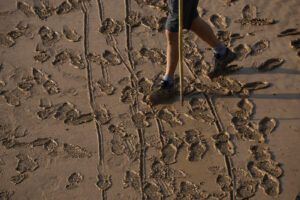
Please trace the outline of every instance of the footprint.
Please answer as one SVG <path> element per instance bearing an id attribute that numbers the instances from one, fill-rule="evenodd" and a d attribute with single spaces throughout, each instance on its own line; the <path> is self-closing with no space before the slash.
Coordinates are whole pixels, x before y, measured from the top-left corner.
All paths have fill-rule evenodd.
<path id="1" fill-rule="evenodd" d="M 230 6 L 237 2 L 239 0 L 226 0 L 225 3 L 225 5 Z"/>
<path id="2" fill-rule="evenodd" d="M 124 144 L 124 143 L 120 137 L 114 137 L 111 141 L 111 151 L 118 156 L 123 155 L 125 152 L 126 148 Z"/>
<path id="3" fill-rule="evenodd" d="M 52 95 L 60 93 L 60 89 L 58 87 L 57 83 L 52 80 L 48 79 L 50 80 L 47 80 L 44 84 L 43 82 L 43 87 L 45 88 L 49 95 Z"/>
<path id="4" fill-rule="evenodd" d="M 17 8 L 20 10 L 28 17 L 34 16 L 35 14 L 33 7 L 28 4 L 27 3 L 18 1 L 17 4 Z"/>
<path id="5" fill-rule="evenodd" d="M 234 52 L 237 54 L 237 58 L 238 60 L 242 60 L 246 58 L 249 54 L 251 52 L 251 48 L 246 44 L 241 44 L 239 45 L 234 48 Z"/>
<path id="6" fill-rule="evenodd" d="M 145 199 L 162 199 L 163 196 L 161 192 L 160 193 L 160 189 L 156 184 L 147 182 L 143 188 Z"/>
<path id="7" fill-rule="evenodd" d="M 10 200 L 13 195 L 14 195 L 14 191 L 8 191 L 1 189 L 0 192 L 0 199 L 6 200 Z"/>
<path id="8" fill-rule="evenodd" d="M 276 127 L 277 125 L 276 120 L 273 118 L 266 117 L 262 119 L 259 123 L 259 131 L 265 135 L 268 135 L 272 133 Z"/>
<path id="9" fill-rule="evenodd" d="M 97 105 L 96 104 L 95 113 L 95 117 L 97 121 L 98 122 L 102 125 L 109 123 L 110 119 L 111 121 L 111 116 L 108 110 L 104 107 Z"/>
<path id="10" fill-rule="evenodd" d="M 263 179 L 261 184 L 264 189 L 265 193 L 269 195 L 270 196 L 278 196 L 280 193 L 280 184 L 278 180 L 274 177 L 270 175 L 266 174 Z"/>
<path id="11" fill-rule="evenodd" d="M 266 160 L 270 160 L 271 159 L 271 155 L 269 151 L 267 146 L 263 145 L 254 145 L 250 147 L 250 150 L 253 156 L 256 161 Z"/>
<path id="12" fill-rule="evenodd" d="M 240 93 L 242 89 L 242 84 L 240 82 L 230 78 L 228 77 L 221 76 L 217 77 L 212 80 L 220 84 L 220 86 L 229 90 L 229 94 L 231 95 L 235 95 Z"/>
<path id="13" fill-rule="evenodd" d="M 244 18 L 243 19 L 239 19 L 235 21 L 235 23 L 239 23 L 244 26 L 247 25 L 259 26 L 268 25 L 272 25 L 277 23 L 277 21 L 273 19 L 261 18 L 254 18 L 250 19 Z"/>
<path id="14" fill-rule="evenodd" d="M 243 89 L 244 88 L 250 91 L 264 89 L 268 88 L 272 85 L 270 83 L 265 81 L 264 82 L 258 81 L 254 81 L 256 82 L 250 82 L 243 85 Z"/>
<path id="15" fill-rule="evenodd" d="M 291 28 L 287 29 L 281 32 L 281 33 L 276 36 L 280 37 L 283 37 L 296 35 L 300 35 L 300 31 L 297 30 L 297 28 Z"/>
<path id="16" fill-rule="evenodd" d="M 141 23 L 141 17 L 139 13 L 132 11 L 131 11 L 128 16 L 126 20 L 126 23 L 132 28 L 139 26 Z"/>
<path id="17" fill-rule="evenodd" d="M 176 133 L 168 131 L 164 131 L 161 133 L 162 139 L 162 143 L 163 145 L 172 144 L 179 150 L 183 144 L 183 140 L 182 139 L 177 137 Z"/>
<path id="18" fill-rule="evenodd" d="M 56 9 L 56 14 L 60 15 L 69 13 L 72 9 L 73 8 L 71 3 L 69 1 L 65 1 L 61 3 Z"/>
<path id="19" fill-rule="evenodd" d="M 13 30 L 7 33 L 7 36 L 11 37 L 13 40 L 17 39 L 22 36 L 24 35 L 24 31 L 18 30 L 20 29 L 17 29 Z"/>
<path id="20" fill-rule="evenodd" d="M 126 173 L 123 180 L 123 188 L 125 188 L 132 187 L 134 190 L 139 191 L 141 190 L 141 187 L 140 176 L 136 173 L 132 171 L 126 171 Z"/>
<path id="21" fill-rule="evenodd" d="M 156 158 L 154 158 L 153 162 L 151 165 L 151 170 L 150 177 L 156 180 L 159 185 L 163 187 L 160 188 L 164 191 L 167 191 L 174 192 L 174 188 L 175 189 L 173 184 L 176 179 L 179 178 L 185 178 L 186 176 L 186 174 L 180 170 L 176 170 L 171 168 L 170 166 L 163 163 L 160 159 Z M 162 192 L 165 193 L 169 193 L 167 192 Z M 163 180 L 163 184 L 162 182 Z"/>
<path id="22" fill-rule="evenodd" d="M 155 63 L 161 65 L 167 64 L 166 63 L 166 56 L 164 52 L 163 51 L 163 50 L 155 48 L 150 49 L 144 48 L 143 48 L 140 50 L 140 54 L 144 57 L 148 59 L 153 63 Z"/>
<path id="23" fill-rule="evenodd" d="M 106 49 L 104 53 L 103 54 L 103 56 L 104 60 L 105 58 L 106 64 L 114 65 L 112 66 L 119 65 L 123 62 L 122 61 L 121 58 L 117 55 L 116 54 L 111 52 L 107 50 Z"/>
<path id="24" fill-rule="evenodd" d="M 254 45 L 252 48 L 251 55 L 254 56 L 258 55 L 260 54 L 268 48 L 269 48 L 269 43 L 271 43 L 267 40 L 263 40 L 259 41 L 255 44 Z"/>
<path id="25" fill-rule="evenodd" d="M 135 113 L 134 116 L 133 114 L 131 118 L 136 128 L 140 129 L 145 128 L 150 126 L 150 124 L 147 120 L 145 114 L 141 112 L 137 112 L 139 113 Z"/>
<path id="26" fill-rule="evenodd" d="M 164 0 L 153 0 L 155 1 L 150 1 L 150 4 L 147 4 L 152 8 L 157 9 L 163 12 L 164 12 L 164 15 L 168 10 L 168 5 L 166 1 Z M 135 0 L 137 1 L 139 0 Z"/>
<path id="27" fill-rule="evenodd" d="M 11 138 L 6 138 L 2 140 L 2 145 L 7 149 L 17 148 L 20 147 L 18 148 L 22 147 L 26 147 L 27 145 L 27 143 L 17 141 L 16 138 L 10 137 Z"/>
<path id="28" fill-rule="evenodd" d="M 75 110 L 75 106 L 68 102 L 64 103 L 55 105 L 54 107 L 55 109 L 53 117 L 56 119 L 61 120 L 62 120 L 66 123 L 68 123 L 74 119 L 75 119 L 79 116 L 79 112 L 76 108 Z"/>
<path id="29" fill-rule="evenodd" d="M 96 85 L 96 89 L 99 89 L 100 92 L 106 95 L 113 95 L 113 94 L 115 90 L 114 86 L 108 82 L 102 79 L 99 79 L 101 80 L 97 81 Z"/>
<path id="30" fill-rule="evenodd" d="M 207 148 L 205 144 L 200 141 L 193 143 L 190 145 L 189 144 L 188 151 L 188 160 L 191 161 L 198 161 L 202 159 L 207 150 Z"/>
<path id="31" fill-rule="evenodd" d="M 226 175 L 218 175 L 217 180 L 216 179 L 217 184 L 221 187 L 222 191 L 227 192 L 229 192 L 233 190 L 233 185 L 232 181 L 230 177 Z"/>
<path id="32" fill-rule="evenodd" d="M 200 186 L 195 184 L 188 181 L 182 181 L 179 186 L 179 188 L 176 195 L 177 198 L 175 199 L 206 199 L 210 196 L 206 193 L 208 192 L 202 191 L 200 190 Z"/>
<path id="33" fill-rule="evenodd" d="M 248 171 L 241 169 L 234 168 L 233 171 L 232 169 L 235 179 L 237 194 L 238 198 L 245 199 L 253 197 L 256 193 L 258 188 L 258 185 L 259 181 L 255 180 Z"/>
<path id="34" fill-rule="evenodd" d="M 50 138 L 39 138 L 37 139 L 31 143 L 32 147 L 39 146 L 44 146 L 42 147 L 50 153 L 55 153 L 58 147 L 58 144 L 54 139 Z"/>
<path id="35" fill-rule="evenodd" d="M 70 53 L 66 50 L 64 50 L 55 55 L 55 59 L 52 63 L 54 66 L 59 65 L 65 64 L 69 59 L 70 57 Z"/>
<path id="36" fill-rule="evenodd" d="M 70 53 L 69 55 L 69 59 L 71 63 L 74 67 L 74 68 L 79 69 L 85 69 L 85 65 L 83 57 L 78 53 Z"/>
<path id="37" fill-rule="evenodd" d="M 291 42 L 291 47 L 297 50 L 300 49 L 300 37 L 299 39 L 293 40 Z"/>
<path id="38" fill-rule="evenodd" d="M 194 143 L 198 143 L 201 139 L 200 140 L 200 135 L 201 133 L 197 130 L 192 129 L 190 130 L 185 131 L 185 142 L 190 145 Z"/>
<path id="39" fill-rule="evenodd" d="M 77 187 L 79 187 L 77 186 L 83 182 L 83 176 L 79 173 L 75 172 L 71 174 L 68 179 L 68 185 L 66 185 L 66 189 L 71 190 L 69 189 L 73 189 Z"/>
<path id="40" fill-rule="evenodd" d="M 72 116 L 67 118 L 68 119 L 64 120 L 64 123 L 69 124 L 71 124 L 75 126 L 78 125 L 85 123 L 87 123 L 93 121 L 95 117 L 94 118 L 94 114 L 90 113 L 86 114 L 82 114 L 77 117 L 77 113 L 75 113 L 75 117 Z"/>
<path id="41" fill-rule="evenodd" d="M 21 105 L 20 99 L 20 95 L 21 96 L 19 91 L 16 87 L 16 89 L 14 89 L 10 91 L 4 91 L 3 94 L 2 94 L 8 104 L 16 107 Z"/>
<path id="42" fill-rule="evenodd" d="M 264 171 L 268 173 L 277 178 L 279 178 L 283 173 L 283 171 L 280 167 L 278 163 L 272 160 L 267 160 L 263 161 L 260 161 L 256 163 L 256 165 L 259 169 Z"/>
<path id="43" fill-rule="evenodd" d="M 226 17 L 222 16 L 218 14 L 213 14 L 210 18 L 211 23 L 218 29 L 225 29 L 229 26 L 228 25 L 226 21 Z"/>
<path id="44" fill-rule="evenodd" d="M 41 84 L 45 83 L 48 79 L 49 76 L 41 71 L 34 68 L 33 69 L 33 74 L 34 80 L 38 83 L 36 84 Z"/>
<path id="45" fill-rule="evenodd" d="M 58 33 L 53 31 L 51 28 L 44 26 L 42 26 L 39 31 L 40 32 L 38 32 L 41 38 L 43 45 L 44 45 L 48 47 L 53 45 L 54 43 L 58 42 L 59 38 L 59 34 Z"/>
<path id="46" fill-rule="evenodd" d="M 148 79 L 143 77 L 143 78 L 139 80 L 138 85 L 138 91 L 143 94 L 143 101 L 146 102 L 146 98 L 149 94 L 150 95 L 153 85 L 153 82 L 149 80 Z"/>
<path id="47" fill-rule="evenodd" d="M 10 180 L 12 183 L 16 185 L 22 183 L 27 177 L 28 179 L 28 175 L 24 173 L 22 173 L 11 177 Z M 1 199 L 1 194 L 0 197 Z"/>
<path id="48" fill-rule="evenodd" d="M 219 30 L 216 35 L 219 41 L 220 40 L 224 45 L 229 46 L 230 46 L 231 40 L 231 33 L 229 31 L 225 31 Z"/>
<path id="49" fill-rule="evenodd" d="M 235 126 L 236 129 L 242 138 L 246 139 L 250 141 L 255 141 L 261 143 L 259 142 L 264 142 L 264 140 L 265 140 L 263 136 L 257 129 L 258 129 L 257 127 L 253 127 L 254 124 L 250 122 L 249 122 L 245 125 Z"/>
<path id="50" fill-rule="evenodd" d="M 284 59 L 278 58 L 273 58 L 269 59 L 257 67 L 257 70 L 261 72 L 266 72 L 274 70 L 276 68 L 280 67 L 285 61 Z"/>
<path id="51" fill-rule="evenodd" d="M 110 34 L 117 35 L 123 30 L 123 26 L 122 25 L 119 21 L 116 21 L 111 18 L 105 18 L 107 19 L 103 20 L 101 25 L 100 30 L 99 28 L 100 33 L 105 34 Z"/>
<path id="52" fill-rule="evenodd" d="M 161 31 L 163 29 L 166 19 L 165 17 L 159 19 L 158 17 L 151 15 L 153 16 L 148 16 L 142 17 L 141 22 L 142 25 L 149 29 L 153 31 Z"/>
<path id="53" fill-rule="evenodd" d="M 21 172 L 19 173 L 31 172 L 35 171 L 39 166 L 40 165 L 36 162 L 37 161 L 33 159 L 29 156 L 25 154 L 21 153 L 16 156 L 18 160 L 18 165 L 17 163 L 16 171 Z"/>
<path id="54" fill-rule="evenodd" d="M 139 51 L 134 50 L 130 50 L 129 52 L 132 59 L 132 61 L 135 66 L 143 64 L 146 62 L 145 58 L 143 57 Z"/>
<path id="55" fill-rule="evenodd" d="M 164 146 L 161 151 L 162 153 L 162 159 L 164 163 L 169 165 L 172 164 L 176 163 L 177 162 L 176 158 L 177 154 L 177 149 L 175 145 L 171 144 L 168 144 Z"/>
<path id="56" fill-rule="evenodd" d="M 253 115 L 254 111 L 254 104 L 246 98 L 243 99 L 237 104 L 239 108 L 243 110 L 246 115 L 247 118 L 249 118 Z"/>
<path id="57" fill-rule="evenodd" d="M 22 82 L 18 82 L 17 85 L 19 89 L 26 92 L 27 91 L 28 91 L 33 87 L 34 83 L 33 80 L 34 82 L 34 78 L 29 76 L 30 77 L 23 77 L 21 81 Z"/>
<path id="58" fill-rule="evenodd" d="M 245 19 L 252 19 L 257 17 L 257 8 L 255 6 L 251 5 L 247 5 L 243 8 L 242 12 L 244 20 Z"/>
<path id="59" fill-rule="evenodd" d="M 75 30 L 73 30 L 66 25 L 63 28 L 63 32 L 65 37 L 70 41 L 72 42 L 76 42 L 80 41 L 81 37 Z"/>
<path id="60" fill-rule="evenodd" d="M 38 111 L 37 114 L 38 117 L 43 120 L 46 119 L 50 118 L 51 117 L 55 114 L 57 110 L 60 105 L 58 105 L 54 106 L 44 107 L 42 111 Z"/>
<path id="61" fill-rule="evenodd" d="M 37 16 L 42 20 L 47 20 L 47 18 L 48 18 L 54 14 L 55 10 L 56 9 L 52 7 L 48 7 L 50 6 L 44 4 L 43 2 L 41 7 L 34 7 L 34 10 Z"/>
<path id="62" fill-rule="evenodd" d="M 112 185 L 112 180 L 110 175 L 100 174 L 98 176 L 97 186 L 103 191 L 105 191 L 109 189 Z"/>
<path id="63" fill-rule="evenodd" d="M 215 146 L 218 151 L 222 154 L 226 156 L 230 156 L 234 155 L 235 152 L 234 147 L 231 141 L 230 142 L 230 137 L 228 133 L 226 132 L 224 132 L 217 135 L 214 135 L 213 138 L 215 142 Z"/>
<path id="64" fill-rule="evenodd" d="M 130 86 L 126 86 L 122 89 L 121 94 L 121 99 L 120 97 L 121 102 L 128 104 L 132 103 L 136 100 L 134 98 L 136 94 L 136 91 L 132 88 Z"/>
<path id="65" fill-rule="evenodd" d="M 46 62 L 50 57 L 50 53 L 49 55 L 48 51 L 42 50 L 37 50 L 36 53 L 35 57 L 34 55 L 34 60 L 39 62 L 42 63 Z"/>
<path id="66" fill-rule="evenodd" d="M 177 115 L 171 111 L 166 108 L 159 110 L 158 114 L 157 112 L 157 117 L 162 120 L 169 124 L 171 127 L 180 126 L 178 125 L 183 125 L 183 122 L 179 119 Z"/>
<path id="67" fill-rule="evenodd" d="M 75 158 L 89 158 L 93 155 L 85 149 L 79 146 L 70 144 L 64 143 L 64 150 L 70 157 Z"/>
<path id="68" fill-rule="evenodd" d="M 15 45 L 15 41 L 14 40 L 11 36 L 1 33 L 0 34 L 0 45 L 4 46 L 5 47 L 11 47 Z"/>
<path id="69" fill-rule="evenodd" d="M 88 60 L 92 62 L 97 63 L 99 65 L 104 64 L 102 63 L 106 63 L 105 62 L 101 56 L 99 55 L 97 55 L 93 53 L 89 53 L 87 57 Z"/>
<path id="70" fill-rule="evenodd" d="M 199 108 L 202 112 L 204 112 L 208 110 L 207 104 L 206 106 L 206 101 L 202 99 L 196 98 L 192 98 L 189 102 L 189 106 L 192 110 L 193 109 Z"/>

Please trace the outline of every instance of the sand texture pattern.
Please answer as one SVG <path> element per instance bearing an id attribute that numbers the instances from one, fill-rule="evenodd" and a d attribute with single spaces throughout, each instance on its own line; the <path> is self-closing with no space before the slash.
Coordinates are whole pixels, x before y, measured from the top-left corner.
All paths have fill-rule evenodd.
<path id="1" fill-rule="evenodd" d="M 262 0 L 258 1 L 242 0 L 200 0 L 198 7 L 201 16 L 213 29 L 219 39 L 237 54 L 237 59 L 223 70 L 210 76 L 213 69 L 213 50 L 190 31 L 184 31 L 184 78 L 183 83 L 185 102 L 181 107 L 178 90 L 174 99 L 159 105 L 149 105 L 146 98 L 158 85 L 164 73 L 167 60 L 166 51 L 167 44 L 164 28 L 168 12 L 167 0 L 153 0 L 147 5 L 141 0 L 0 0 L 0 199 L 18 200 L 23 199 L 41 199 L 136 200 L 181 199 L 234 200 L 242 199 L 265 200 L 295 200 L 300 198 L 300 145 L 300 45 L 299 0 Z"/>

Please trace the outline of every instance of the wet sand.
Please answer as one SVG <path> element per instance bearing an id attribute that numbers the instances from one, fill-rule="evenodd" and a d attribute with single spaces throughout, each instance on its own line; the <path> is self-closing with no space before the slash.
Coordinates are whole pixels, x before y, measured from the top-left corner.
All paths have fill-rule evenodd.
<path id="1" fill-rule="evenodd" d="M 204 0 L 199 2 L 199 13 L 213 28 L 219 39 L 237 53 L 238 58 L 221 73 L 210 79 L 208 75 L 213 69 L 211 48 L 189 31 L 184 32 L 184 88 L 185 100 L 183 108 L 179 101 L 179 93 L 173 101 L 152 107 L 144 100 L 158 84 L 164 73 L 166 61 L 166 44 L 164 25 L 168 13 L 166 1 L 158 0 L 147 6 L 141 0 L 110 1 L 106 0 L 28 0 L 23 1 L 0 1 L 0 195 L 0 199 L 212 199 L 298 199 L 300 194 L 299 151 L 300 115 L 299 111 L 300 29 L 298 13 L 300 4 L 297 0 L 284 1 Z"/>

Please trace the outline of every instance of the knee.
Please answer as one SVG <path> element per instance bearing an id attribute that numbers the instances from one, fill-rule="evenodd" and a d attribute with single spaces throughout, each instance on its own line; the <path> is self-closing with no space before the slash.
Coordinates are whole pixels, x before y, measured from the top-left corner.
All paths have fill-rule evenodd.
<path id="1" fill-rule="evenodd" d="M 168 45 L 178 45 L 178 33 L 176 32 L 171 32 L 167 30 L 166 29 L 166 34 Z"/>

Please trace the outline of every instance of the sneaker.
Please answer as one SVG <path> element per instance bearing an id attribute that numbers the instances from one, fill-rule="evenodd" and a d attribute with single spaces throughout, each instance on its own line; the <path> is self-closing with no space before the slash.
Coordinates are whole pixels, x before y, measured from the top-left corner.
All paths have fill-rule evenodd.
<path id="1" fill-rule="evenodd" d="M 164 80 L 162 80 L 158 89 L 154 90 L 150 95 L 146 97 L 146 100 L 152 105 L 158 104 L 166 101 L 169 100 L 174 97 L 175 93 L 175 89 L 174 84 L 169 84 L 169 82 Z"/>
<path id="2" fill-rule="evenodd" d="M 220 54 L 214 54 L 214 58 L 213 63 L 215 67 L 215 69 L 208 75 L 211 77 L 215 76 L 219 72 L 223 69 L 230 63 L 236 59 L 237 55 L 228 48 L 226 48 L 226 52 L 225 55 L 221 56 Z"/>
<path id="3" fill-rule="evenodd" d="M 220 54 L 215 54 L 214 57 L 214 64 L 216 68 L 223 68 L 225 67 L 234 60 L 235 60 L 237 56 L 235 56 L 237 55 L 228 48 L 226 48 L 226 50 L 225 55 L 221 56 Z"/>

